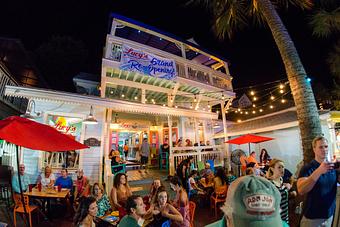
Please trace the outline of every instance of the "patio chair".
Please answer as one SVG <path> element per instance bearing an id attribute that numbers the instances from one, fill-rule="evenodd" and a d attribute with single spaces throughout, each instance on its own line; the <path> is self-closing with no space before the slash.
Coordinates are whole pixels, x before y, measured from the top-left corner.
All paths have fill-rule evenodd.
<path id="1" fill-rule="evenodd" d="M 198 168 L 198 172 L 199 172 L 205 168 L 204 163 L 202 161 L 198 161 L 197 164 Z"/>
<path id="2" fill-rule="evenodd" d="M 212 209 L 214 209 L 215 214 L 215 218 L 217 218 L 218 206 L 217 208 L 218 203 L 224 203 L 226 199 L 227 195 L 228 186 L 227 185 L 223 185 L 223 186 L 216 188 L 215 193 L 214 191 L 210 198 L 210 204 Z"/>
<path id="3" fill-rule="evenodd" d="M 13 195 L 15 204 L 13 213 L 14 219 L 14 226 L 16 227 L 16 213 L 23 213 L 24 215 L 24 205 L 29 216 L 29 226 L 32 227 L 32 217 L 31 213 L 35 210 L 37 211 L 38 221 L 39 223 L 39 211 L 38 206 L 33 205 L 29 205 L 29 197 L 26 195 L 24 195 L 24 204 L 22 203 L 21 196 L 20 194 L 16 194 L 14 193 Z"/>
<path id="4" fill-rule="evenodd" d="M 190 227 L 194 227 L 194 218 L 196 206 L 196 203 L 192 201 L 189 201 L 189 206 L 190 222 Z"/>

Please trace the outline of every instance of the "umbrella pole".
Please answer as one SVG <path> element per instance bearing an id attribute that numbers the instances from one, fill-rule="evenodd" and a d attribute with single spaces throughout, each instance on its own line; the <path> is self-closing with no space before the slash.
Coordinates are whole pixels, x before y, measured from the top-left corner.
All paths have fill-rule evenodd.
<path id="1" fill-rule="evenodd" d="M 248 143 L 248 149 L 249 147 L 248 151 L 250 157 L 250 143 Z"/>
<path id="2" fill-rule="evenodd" d="M 29 223 L 29 220 L 26 209 L 25 202 L 22 189 L 21 179 L 19 171 L 19 150 L 18 152 L 19 148 L 17 144 L 16 146 L 16 150 L 17 162 L 17 169 L 18 179 L 20 191 L 21 198 L 24 210 L 24 215 L 26 218 L 27 223 Z"/>

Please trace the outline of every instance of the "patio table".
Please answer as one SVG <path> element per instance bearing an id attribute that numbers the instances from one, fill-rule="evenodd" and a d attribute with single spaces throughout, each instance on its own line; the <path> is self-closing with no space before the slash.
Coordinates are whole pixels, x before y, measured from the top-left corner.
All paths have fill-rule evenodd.
<path id="1" fill-rule="evenodd" d="M 59 192 L 53 189 L 42 189 L 40 192 L 37 188 L 33 188 L 32 191 L 33 192 L 26 191 L 28 192 L 24 192 L 24 195 L 28 195 L 30 197 L 34 197 L 42 199 L 46 201 L 47 203 L 47 212 L 46 212 L 48 217 L 51 218 L 49 215 L 50 215 L 51 208 L 50 203 L 50 199 L 64 199 L 69 195 L 70 191 L 70 189 L 66 189 L 64 188 Z"/>

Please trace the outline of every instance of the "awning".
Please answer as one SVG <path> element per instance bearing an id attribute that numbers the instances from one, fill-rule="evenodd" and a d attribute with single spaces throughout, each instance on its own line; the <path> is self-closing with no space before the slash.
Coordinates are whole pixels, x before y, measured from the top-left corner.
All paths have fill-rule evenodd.
<path id="1" fill-rule="evenodd" d="M 57 91 L 49 90 L 45 89 L 33 88 L 14 86 L 10 86 L 6 85 L 5 94 L 7 96 L 31 99 L 46 101 L 57 102 L 62 102 L 69 103 L 80 104 L 97 107 L 110 108 L 118 112 L 144 113 L 149 114 L 156 115 L 192 117 L 202 119 L 210 119 L 214 120 L 218 119 L 218 115 L 212 112 L 197 110 L 183 109 L 171 107 L 167 107 L 156 105 L 131 102 L 120 100 L 103 98 L 99 97 L 86 95 L 82 95 L 74 93 Z"/>

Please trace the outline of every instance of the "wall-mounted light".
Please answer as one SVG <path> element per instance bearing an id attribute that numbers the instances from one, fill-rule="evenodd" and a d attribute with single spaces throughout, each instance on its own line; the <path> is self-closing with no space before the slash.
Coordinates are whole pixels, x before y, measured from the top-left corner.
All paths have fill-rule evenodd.
<path id="1" fill-rule="evenodd" d="M 85 124 L 90 124 L 95 125 L 93 124 L 98 124 L 98 122 L 95 118 L 93 114 L 93 109 L 92 104 L 90 108 L 90 113 L 87 118 L 82 122 Z"/>
<path id="2" fill-rule="evenodd" d="M 39 111 L 35 111 L 35 101 L 31 99 L 28 103 L 27 106 L 25 114 L 20 115 L 21 117 L 29 119 L 33 119 L 37 118 L 41 116 L 41 112 Z"/>

